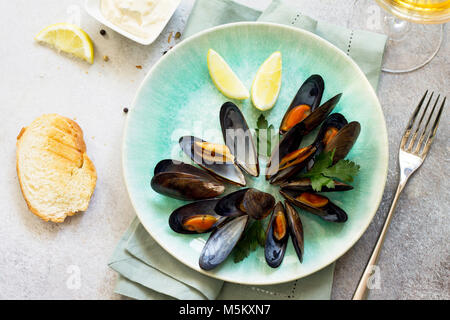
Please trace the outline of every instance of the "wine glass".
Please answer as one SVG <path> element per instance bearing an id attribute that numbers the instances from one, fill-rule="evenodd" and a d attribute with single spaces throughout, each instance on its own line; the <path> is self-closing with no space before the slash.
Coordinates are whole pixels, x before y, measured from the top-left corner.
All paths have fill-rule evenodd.
<path id="1" fill-rule="evenodd" d="M 388 35 L 388 38 L 382 71 L 392 73 L 404 73 L 414 71 L 428 64 L 436 55 L 440 49 L 445 31 L 445 23 L 450 21 L 450 0 L 372 0 L 368 1 L 362 0 L 355 0 L 353 10 L 352 20 L 365 16 L 370 29 L 375 29 Z M 380 7 L 385 10 L 379 10 Z M 378 6 L 374 6 L 375 2 Z"/>

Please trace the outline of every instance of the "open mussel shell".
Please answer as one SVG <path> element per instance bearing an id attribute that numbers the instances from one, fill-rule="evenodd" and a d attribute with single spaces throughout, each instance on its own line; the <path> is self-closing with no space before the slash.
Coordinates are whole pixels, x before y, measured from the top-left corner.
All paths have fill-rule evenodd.
<path id="1" fill-rule="evenodd" d="M 325 148 L 338 134 L 348 123 L 347 119 L 343 115 L 339 113 L 334 113 L 329 115 L 322 125 L 318 134 L 315 141 L 314 141 L 313 145 L 317 146 L 317 150 L 313 158 L 308 162 L 307 168 L 308 172 L 315 164 L 315 159 L 322 153 Z"/>
<path id="2" fill-rule="evenodd" d="M 243 205 L 243 200 L 245 195 L 249 189 L 242 189 L 235 192 L 229 194 L 221 198 L 217 203 L 214 210 L 218 215 L 226 217 L 235 217 L 240 216 L 246 214 Z"/>
<path id="3" fill-rule="evenodd" d="M 272 154 L 268 163 L 265 174 L 267 180 L 271 179 L 278 171 L 279 167 L 279 161 L 284 157 L 299 148 L 301 141 L 303 137 L 303 128 L 300 126 L 295 126 L 285 135 L 276 147 L 272 150 Z"/>
<path id="4" fill-rule="evenodd" d="M 321 142 L 325 144 L 333 138 L 342 128 L 348 124 L 347 119 L 342 114 L 338 113 L 333 113 L 327 117 L 323 123 L 316 138 L 315 143 Z"/>
<path id="5" fill-rule="evenodd" d="M 304 237 L 303 226 L 299 215 L 293 206 L 287 201 L 285 201 L 286 216 L 293 245 L 300 262 L 304 261 L 303 260 L 304 250 Z"/>
<path id="6" fill-rule="evenodd" d="M 321 153 L 328 141 L 339 132 L 339 130 L 347 124 L 347 121 L 344 116 L 338 113 L 336 113 L 327 117 L 327 118 L 323 123 L 315 140 L 311 145 L 303 148 L 297 149 L 285 155 L 281 158 L 272 158 L 270 165 L 265 176 L 270 176 L 270 184 L 278 184 L 282 183 L 302 170 L 309 165 L 312 166 L 314 162 L 314 158 Z M 286 139 L 291 137 L 291 132 L 288 133 L 285 138 Z M 295 130 L 296 128 L 291 129 Z"/>
<path id="7" fill-rule="evenodd" d="M 187 173 L 199 176 L 203 176 L 208 178 L 212 178 L 214 177 L 204 170 L 189 164 L 183 162 L 178 160 L 166 159 L 159 162 L 155 167 L 154 172 L 154 176 L 160 173 L 173 172 L 180 172 Z"/>
<path id="8" fill-rule="evenodd" d="M 204 171 L 188 164 L 177 161 L 167 160 L 162 160 L 155 168 L 155 174 L 151 181 L 151 187 L 158 193 L 174 198 L 182 200 L 196 200 L 212 198 L 219 196 L 224 192 L 225 186 L 216 179 Z"/>
<path id="9" fill-rule="evenodd" d="M 285 253 L 289 236 L 289 232 L 288 227 L 287 220 L 284 207 L 282 203 L 278 202 L 274 209 L 273 213 L 270 220 L 266 233 L 265 252 L 265 258 L 268 265 L 273 268 L 276 268 L 282 263 Z"/>
<path id="10" fill-rule="evenodd" d="M 282 159 L 286 156 L 299 149 L 303 137 L 312 131 L 326 119 L 337 104 L 343 94 L 339 94 L 329 100 L 324 104 L 316 109 L 313 113 L 304 120 L 296 125 L 288 131 L 278 145 L 273 149 L 272 154 L 267 166 L 265 174 L 267 180 L 271 180 L 271 183 L 277 184 L 285 180 L 299 171 L 304 168 L 307 164 L 317 153 L 322 151 L 322 146 L 316 143 L 319 139 L 320 133 L 312 145 L 315 149 L 313 157 L 308 157 L 301 167 L 294 169 L 289 169 L 277 178 L 273 177 L 279 173 L 279 167 L 280 159 Z M 328 125 L 324 124 L 322 128 L 326 127 Z"/>
<path id="11" fill-rule="evenodd" d="M 242 113 L 238 107 L 233 102 L 226 102 L 222 107 L 220 113 L 220 122 L 224 140 L 233 155 L 234 155 L 236 164 L 242 169 L 249 174 L 256 177 L 259 176 L 259 163 L 256 148 L 252 136 L 252 134 Z"/>
<path id="12" fill-rule="evenodd" d="M 177 209 L 169 216 L 169 225 L 174 232 L 185 234 L 192 234 L 205 233 L 209 232 L 226 219 L 216 214 L 214 210 L 215 206 L 220 199 L 209 199 L 191 203 Z"/>
<path id="13" fill-rule="evenodd" d="M 241 170 L 234 163 L 234 157 L 231 156 L 227 147 L 223 145 L 214 145 L 203 140 L 192 136 L 185 136 L 180 139 L 179 143 L 182 150 L 197 164 L 215 176 L 234 184 L 245 186 L 246 182 L 245 178 Z M 204 150 L 202 147 L 203 144 L 207 144 L 220 147 L 219 149 L 225 151 L 226 155 L 216 154 L 210 150 Z"/>
<path id="14" fill-rule="evenodd" d="M 275 204 L 275 198 L 270 194 L 251 188 L 246 192 L 242 201 L 242 205 L 244 209 L 246 214 L 247 214 L 251 217 L 256 220 L 261 220 L 267 217 L 271 213 L 273 208 Z"/>
<path id="15" fill-rule="evenodd" d="M 244 215 L 225 222 L 218 226 L 208 239 L 201 253 L 199 260 L 199 265 L 202 270 L 212 270 L 223 262 L 227 258 L 242 236 L 249 219 L 248 215 Z"/>
<path id="16" fill-rule="evenodd" d="M 350 151 L 358 138 L 361 130 L 360 122 L 353 121 L 344 126 L 329 142 L 325 147 L 324 152 L 328 152 L 334 150 L 335 152 L 333 160 L 333 164 L 337 163 L 340 160 L 344 159 Z"/>
<path id="17" fill-rule="evenodd" d="M 288 190 L 306 192 L 314 192 L 311 183 L 311 179 L 307 178 L 301 178 L 283 183 L 280 186 L 282 190 Z M 325 186 L 322 188 L 321 192 L 329 192 L 348 191 L 354 188 L 350 185 L 346 184 L 336 180 L 334 180 L 334 188 L 330 188 Z"/>
<path id="18" fill-rule="evenodd" d="M 303 120 L 315 110 L 320 104 L 324 90 L 324 79 L 319 75 L 312 75 L 303 83 L 290 105 L 284 116 L 280 125 L 280 134 L 284 134 L 290 130 L 295 125 Z"/>
<path id="19" fill-rule="evenodd" d="M 280 184 L 286 181 L 293 176 L 305 168 L 311 160 L 315 157 L 318 152 L 319 148 L 318 146 L 313 144 L 313 145 L 308 146 L 298 151 L 302 153 L 298 156 L 301 160 L 301 162 L 283 169 L 282 166 L 276 173 L 271 176 L 270 181 L 271 184 Z M 287 156 L 289 157 L 289 153 Z"/>
<path id="20" fill-rule="evenodd" d="M 343 94 L 338 94 L 330 99 L 322 105 L 314 110 L 311 114 L 300 123 L 298 124 L 302 129 L 303 135 L 307 135 L 321 124 L 330 114 L 334 109 L 339 102 Z"/>
<path id="21" fill-rule="evenodd" d="M 281 190 L 280 193 L 291 203 L 296 206 L 309 212 L 319 216 L 323 219 L 327 221 L 334 222 L 343 222 L 347 221 L 348 217 L 346 212 L 330 201 L 327 197 L 311 192 L 299 192 L 288 190 Z"/>

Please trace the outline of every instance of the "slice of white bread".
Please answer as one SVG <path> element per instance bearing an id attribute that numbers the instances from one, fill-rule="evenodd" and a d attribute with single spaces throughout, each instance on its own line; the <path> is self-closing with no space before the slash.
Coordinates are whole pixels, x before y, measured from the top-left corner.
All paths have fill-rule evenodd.
<path id="1" fill-rule="evenodd" d="M 17 172 L 22 192 L 30 210 L 45 221 L 63 222 L 67 216 L 72 216 L 78 212 L 87 210 L 92 195 L 96 184 L 97 176 L 95 168 L 92 162 L 86 154 L 86 147 L 83 137 L 83 132 L 76 122 L 64 117 L 54 114 L 40 116 L 27 127 L 22 129 L 17 139 Z"/>

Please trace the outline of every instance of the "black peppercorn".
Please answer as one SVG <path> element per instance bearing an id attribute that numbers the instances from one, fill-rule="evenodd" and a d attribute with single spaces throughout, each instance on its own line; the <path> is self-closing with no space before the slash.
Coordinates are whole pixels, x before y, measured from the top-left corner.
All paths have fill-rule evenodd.
<path id="1" fill-rule="evenodd" d="M 123 111 L 124 113 L 128 113 L 129 109 L 128 108 L 124 108 Z"/>
<path id="2" fill-rule="evenodd" d="M 101 35 L 104 36 L 106 35 L 106 31 L 103 29 L 101 29 L 100 32 Z"/>

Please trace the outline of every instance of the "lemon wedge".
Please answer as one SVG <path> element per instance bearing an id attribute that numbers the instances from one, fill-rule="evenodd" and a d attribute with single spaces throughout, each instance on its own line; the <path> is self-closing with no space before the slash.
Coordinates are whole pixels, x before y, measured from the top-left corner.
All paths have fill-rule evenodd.
<path id="1" fill-rule="evenodd" d="M 248 99 L 250 96 L 248 89 L 244 85 L 222 57 L 214 50 L 210 49 L 207 56 L 207 62 L 210 75 L 217 89 L 224 95 L 229 98 L 241 100 Z"/>
<path id="2" fill-rule="evenodd" d="M 259 110 L 264 111 L 271 109 L 275 104 L 278 98 L 280 92 L 282 79 L 282 57 L 281 52 L 277 51 L 272 54 L 260 67 L 255 77 L 251 91 L 253 105 Z"/>
<path id="3" fill-rule="evenodd" d="M 62 51 L 84 60 L 91 64 L 93 63 L 94 57 L 94 50 L 92 41 L 87 33 L 77 26 L 69 23 L 59 23 L 48 26 L 39 32 L 39 33 L 35 38 L 36 41 L 46 44 L 60 51 Z"/>

